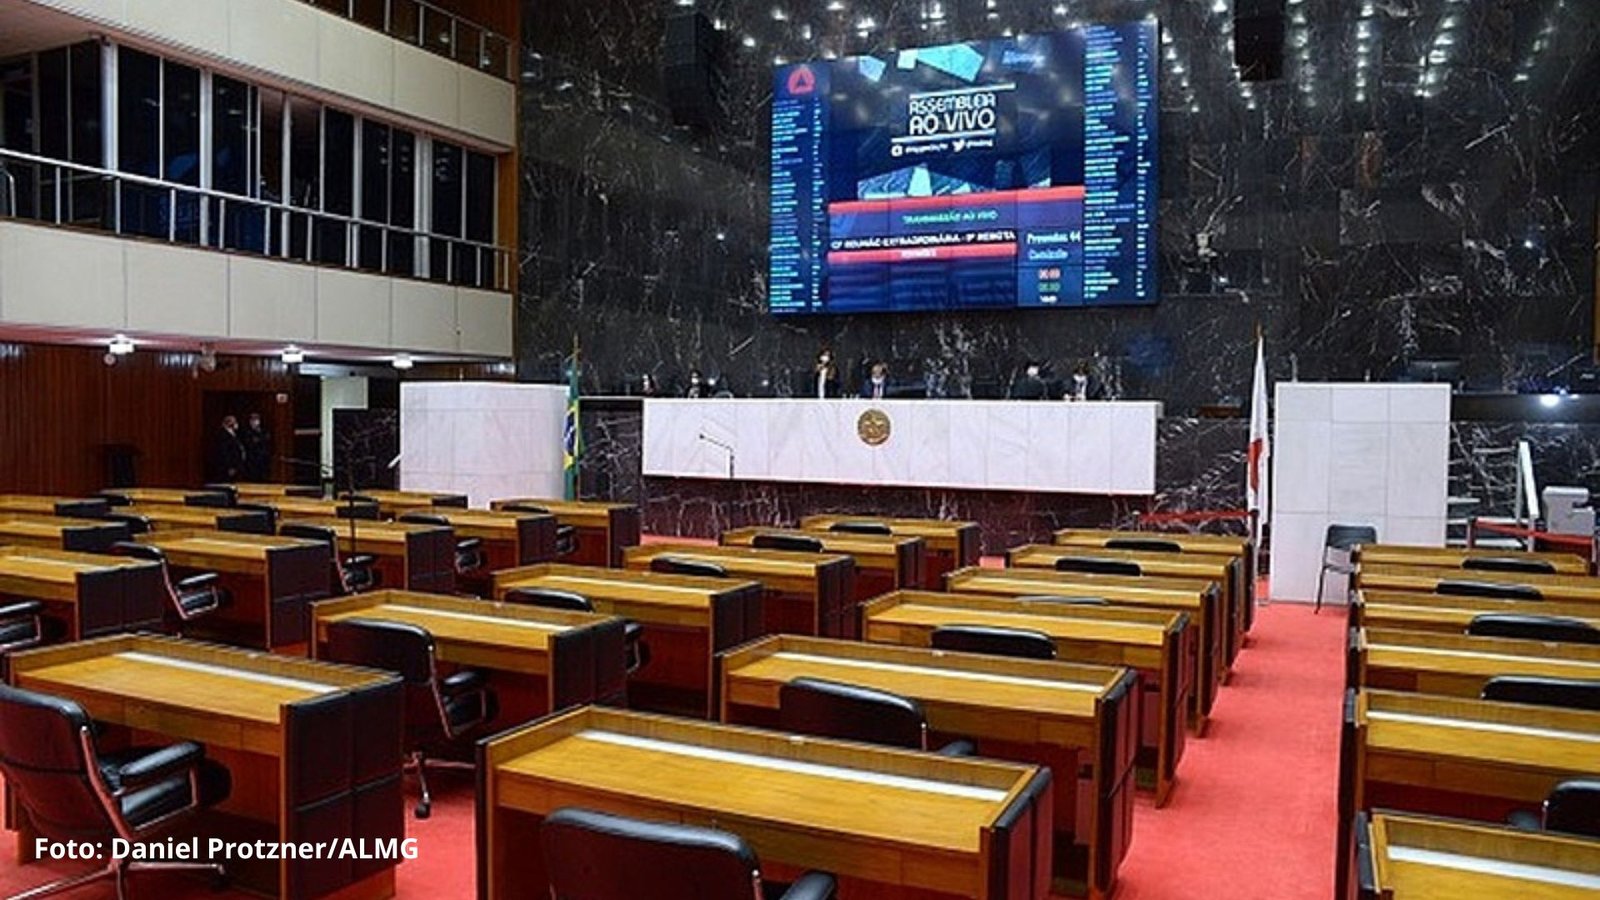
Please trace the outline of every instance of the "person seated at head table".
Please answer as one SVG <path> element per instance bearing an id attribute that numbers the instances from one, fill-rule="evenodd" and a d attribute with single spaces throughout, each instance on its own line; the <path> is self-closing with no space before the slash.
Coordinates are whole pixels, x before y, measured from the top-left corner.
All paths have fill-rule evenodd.
<path id="1" fill-rule="evenodd" d="M 1049 393 L 1042 366 L 1037 363 L 1029 363 L 1024 370 L 1023 374 L 1011 386 L 1010 395 L 1011 399 L 1030 400 L 1038 400 L 1045 399 Z"/>
<path id="2" fill-rule="evenodd" d="M 861 387 L 860 396 L 866 399 L 882 399 L 893 395 L 894 390 L 889 381 L 889 367 L 886 361 L 879 360 L 872 364 L 868 378 L 864 381 Z"/>

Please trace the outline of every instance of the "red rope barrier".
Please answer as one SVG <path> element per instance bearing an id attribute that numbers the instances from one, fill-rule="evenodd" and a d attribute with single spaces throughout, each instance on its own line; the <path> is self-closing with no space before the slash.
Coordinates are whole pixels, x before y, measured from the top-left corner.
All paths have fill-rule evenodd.
<path id="1" fill-rule="evenodd" d="M 1552 545 L 1579 549 L 1586 557 L 1591 556 L 1594 548 L 1594 541 L 1589 536 L 1554 533 L 1508 523 L 1488 522 L 1474 519 L 1469 522 L 1469 545 L 1471 545 L 1476 532 L 1480 530 L 1502 535 L 1542 542 Z"/>

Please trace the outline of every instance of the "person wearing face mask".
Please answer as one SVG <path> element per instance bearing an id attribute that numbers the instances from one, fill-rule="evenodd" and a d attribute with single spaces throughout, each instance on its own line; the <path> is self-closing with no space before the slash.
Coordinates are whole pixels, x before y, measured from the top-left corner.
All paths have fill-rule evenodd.
<path id="1" fill-rule="evenodd" d="M 1012 399 L 1029 400 L 1040 400 L 1046 397 L 1048 390 L 1044 377 L 1043 368 L 1039 363 L 1029 363 L 1022 374 L 1012 385 L 1010 395 Z"/>
<path id="2" fill-rule="evenodd" d="M 862 384 L 860 396 L 865 399 L 883 399 L 889 396 L 892 390 L 888 376 L 889 368 L 887 363 L 881 360 L 874 363 L 871 367 L 869 376 Z"/>
<path id="3" fill-rule="evenodd" d="M 710 396 L 710 386 L 698 369 L 691 369 L 689 376 L 689 383 L 684 395 L 688 398 L 701 398 Z"/>
<path id="4" fill-rule="evenodd" d="M 814 370 L 813 395 L 819 399 L 835 398 L 840 396 L 837 370 L 831 350 L 823 349 L 819 355 Z"/>

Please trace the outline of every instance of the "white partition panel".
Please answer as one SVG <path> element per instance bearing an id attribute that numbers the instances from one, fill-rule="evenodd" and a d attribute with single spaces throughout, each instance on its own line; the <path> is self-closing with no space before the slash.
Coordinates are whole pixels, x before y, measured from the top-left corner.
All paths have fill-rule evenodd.
<path id="1" fill-rule="evenodd" d="M 1443 546 L 1446 530 L 1450 400 L 1448 384 L 1303 383 L 1277 383 L 1272 454 L 1270 594 L 1275 599 L 1307 601 L 1315 599 L 1326 527 L 1331 523 L 1371 524 L 1385 542 Z M 1337 604 L 1344 601 L 1346 584 L 1344 577 L 1329 573 L 1324 596 Z"/>
<path id="2" fill-rule="evenodd" d="M 728 478 L 730 455 L 737 479 L 1105 494 L 1145 495 L 1154 493 L 1156 424 L 1162 411 L 1160 402 L 1055 402 L 816 399 L 652 399 L 645 402 L 643 472 L 654 476 Z M 889 435 L 882 443 L 870 444 L 859 433 L 860 418 L 870 410 L 888 417 Z"/>
<path id="3" fill-rule="evenodd" d="M 517 496 L 561 497 L 563 489 L 563 435 L 567 389 L 561 386 L 482 382 L 412 382 L 401 386 L 401 441 L 400 486 L 405 489 L 465 493 L 473 507 L 485 506 L 490 500 Z"/>

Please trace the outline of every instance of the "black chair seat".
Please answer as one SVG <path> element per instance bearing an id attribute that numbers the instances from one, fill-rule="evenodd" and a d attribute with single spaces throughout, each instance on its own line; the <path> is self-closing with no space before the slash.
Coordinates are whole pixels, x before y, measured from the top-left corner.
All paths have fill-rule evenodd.
<path id="1" fill-rule="evenodd" d="M 482 723 L 493 719 L 498 711 L 497 698 L 495 694 L 482 690 L 475 690 L 452 696 L 445 696 L 441 702 L 445 718 L 453 731 L 462 732 Z"/>
<path id="2" fill-rule="evenodd" d="M 98 761 L 101 774 L 112 793 L 127 790 L 119 800 L 119 808 L 125 820 L 135 827 L 141 827 L 194 804 L 188 771 L 196 767 L 200 792 L 199 805 L 204 808 L 220 802 L 231 793 L 231 774 L 221 764 L 205 758 L 203 748 L 197 744 L 186 742 L 165 747 L 136 747 L 101 755 Z"/>

